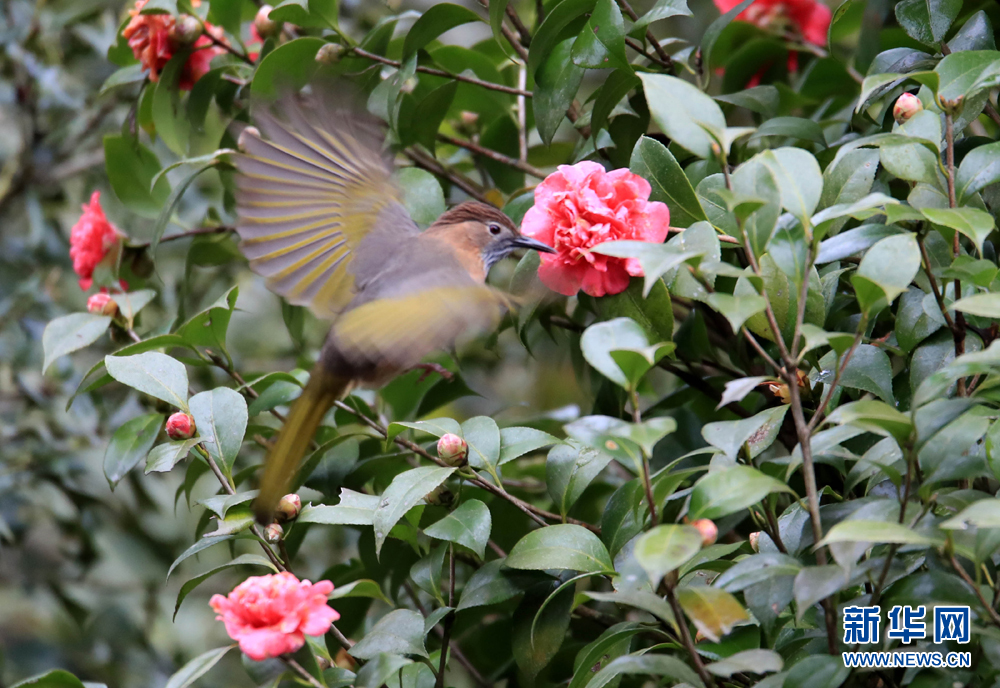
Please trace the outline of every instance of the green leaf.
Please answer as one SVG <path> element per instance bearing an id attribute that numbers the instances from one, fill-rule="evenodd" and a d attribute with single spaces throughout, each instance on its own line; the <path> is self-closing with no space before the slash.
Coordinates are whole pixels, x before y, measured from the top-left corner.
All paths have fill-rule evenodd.
<path id="1" fill-rule="evenodd" d="M 805 656 L 787 671 L 784 686 L 788 688 L 839 688 L 847 679 L 851 670 L 845 666 L 841 657 L 826 655 Z"/>
<path id="2" fill-rule="evenodd" d="M 449 3 L 437 3 L 424 11 L 406 34 L 403 47 L 403 56 L 405 60 L 443 33 L 455 27 L 470 23 L 483 21 L 479 15 L 465 7 Z"/>
<path id="3" fill-rule="evenodd" d="M 493 36 L 498 45 L 504 50 L 508 57 L 515 57 L 503 35 L 503 24 L 508 4 L 508 0 L 495 0 L 489 3 L 489 22 Z M 537 98 L 537 91 L 535 95 Z"/>
<path id="4" fill-rule="evenodd" d="M 188 380 L 185 366 L 174 358 L 158 352 L 146 352 L 130 356 L 118 356 L 110 355 L 105 357 L 105 366 L 109 375 L 119 382 L 183 410 L 188 410 Z"/>
<path id="5" fill-rule="evenodd" d="M 596 674 L 587 684 L 588 688 L 603 688 L 617 678 L 623 675 L 639 675 L 666 676 L 677 684 L 687 684 L 696 688 L 704 688 L 704 684 L 699 678 L 697 674 L 681 660 L 669 655 L 648 653 L 640 655 L 633 654 L 620 657 L 613 660 Z"/>
<path id="6" fill-rule="evenodd" d="M 822 128 L 818 123 L 808 119 L 797 117 L 776 117 L 764 121 L 750 137 L 750 142 L 769 136 L 790 137 L 812 142 L 826 147 L 826 140 Z"/>
<path id="7" fill-rule="evenodd" d="M 1000 181 L 1000 142 L 975 147 L 964 156 L 956 174 L 955 186 L 958 203 L 963 203 L 973 194 L 996 182 Z"/>
<path id="8" fill-rule="evenodd" d="M 615 0 L 597 0 L 592 13 L 577 38 L 572 49 L 572 60 L 578 66 L 592 68 L 613 68 L 631 70 L 625 50 L 624 38 L 625 34 L 623 18 Z"/>
<path id="9" fill-rule="evenodd" d="M 520 669 L 532 680 L 550 663 L 559 650 L 568 632 L 571 612 L 574 600 L 573 588 L 569 587 L 557 589 L 553 596 L 529 594 L 520 604 L 514 614 L 511 636 L 511 647 L 514 659 Z"/>
<path id="10" fill-rule="evenodd" d="M 166 178 L 160 178 L 154 186 L 151 181 L 159 171 L 161 166 L 155 154 L 137 141 L 118 135 L 106 135 L 103 140 L 106 170 L 109 180 L 117 198 L 131 211 L 146 218 L 156 218 L 170 194 L 170 186 Z"/>
<path id="11" fill-rule="evenodd" d="M 629 165 L 630 171 L 645 178 L 651 185 L 650 200 L 667 203 L 670 213 L 671 226 L 686 227 L 697 221 L 708 220 L 690 181 L 667 147 L 654 139 L 642 135 L 633 148 Z"/>
<path id="12" fill-rule="evenodd" d="M 716 159 L 712 151 L 713 137 L 721 141 L 726 125 L 725 118 L 719 106 L 707 95 L 695 86 L 676 77 L 662 74 L 641 73 L 645 94 L 652 118 L 669 138 L 692 153 L 703 159 Z"/>
<path id="13" fill-rule="evenodd" d="M 574 441 L 554 446 L 548 454 L 545 467 L 547 489 L 561 515 L 566 516 L 572 506 L 583 493 L 586 488 L 604 469 L 613 457 L 593 448 L 584 446 Z"/>
<path id="14" fill-rule="evenodd" d="M 895 7 L 895 15 L 900 25 L 915 40 L 922 43 L 935 46 L 943 40 L 952 23 L 958 15 L 962 7 L 962 0 L 901 0 Z"/>
<path id="15" fill-rule="evenodd" d="M 820 199 L 823 188 L 823 177 L 818 164 L 812 154 L 800 148 L 780 148 L 763 152 L 759 157 L 762 163 L 771 170 L 779 191 L 782 206 L 804 224 L 808 222 Z"/>
<path id="16" fill-rule="evenodd" d="M 376 599 L 391 605 L 392 603 L 385 595 L 378 583 L 373 580 L 367 579 L 360 579 L 344 585 L 337 586 L 329 596 L 329 600 L 355 598 L 363 598 Z"/>
<path id="17" fill-rule="evenodd" d="M 424 533 L 431 538 L 457 543 L 475 552 L 480 559 L 484 557 L 492 526 L 491 514 L 487 506 L 479 500 L 472 499 L 462 503 L 459 507 L 439 521 L 424 529 Z"/>
<path id="18" fill-rule="evenodd" d="M 555 45 L 536 73 L 532 102 L 532 109 L 540 138 L 546 145 L 550 145 L 557 130 L 562 123 L 578 91 L 586 70 L 574 64 L 571 58 L 571 52 L 575 39 L 569 38 Z M 491 19 L 495 8 L 505 6 L 506 2 L 490 2 Z"/>
<path id="19" fill-rule="evenodd" d="M 90 313 L 75 313 L 53 319 L 47 324 L 43 333 L 42 344 L 44 353 L 43 372 L 57 359 L 67 354 L 85 347 L 91 344 L 101 337 L 107 330 L 113 318 L 107 316 L 95 315 Z"/>
<path id="20" fill-rule="evenodd" d="M 706 665 L 706 669 L 714 675 L 727 678 L 734 674 L 742 672 L 758 674 L 777 672 L 782 670 L 784 662 L 780 654 L 771 649 L 752 649 L 738 652 L 723 659 Z"/>
<path id="21" fill-rule="evenodd" d="M 210 650 L 199 655 L 186 664 L 169 678 L 165 688 L 186 688 L 211 669 L 226 654 L 237 645 L 228 646 Z"/>
<path id="22" fill-rule="evenodd" d="M 558 439 L 543 431 L 525 427 L 510 427 L 500 429 L 501 442 L 500 457 L 497 465 L 502 465 L 519 457 L 550 445 L 560 443 Z"/>
<path id="23" fill-rule="evenodd" d="M 793 492 L 787 485 L 749 466 L 736 465 L 709 472 L 696 483 L 691 494 L 688 515 L 689 519 L 694 520 L 701 518 L 715 519 L 744 509 L 760 501 L 772 492 Z"/>
<path id="24" fill-rule="evenodd" d="M 462 429 L 458 422 L 449 418 L 438 418 L 425 421 L 406 422 L 400 421 L 391 423 L 388 428 L 388 432 L 387 443 L 391 443 L 394 438 L 405 428 L 418 430 L 439 438 L 446 434 L 450 434 L 462 435 Z"/>
<path id="25" fill-rule="evenodd" d="M 988 318 L 1000 319 L 1000 294 L 994 293 L 982 293 L 960 299 L 952 304 L 951 309 L 972 315 Z"/>
<path id="26" fill-rule="evenodd" d="M 440 183 L 433 174 L 417 167 L 403 167 L 396 172 L 396 180 L 403 194 L 403 203 L 416 223 L 424 226 L 432 224 L 446 209 L 446 205 Z"/>
<path id="27" fill-rule="evenodd" d="M 297 523 L 314 523 L 328 525 L 373 525 L 374 513 L 381 499 L 376 495 L 370 495 L 354 491 L 347 488 L 341 488 L 340 500 L 337 505 L 305 505 L 297 519 Z"/>
<path id="28" fill-rule="evenodd" d="M 749 458 L 754 458 L 766 449 L 775 439 L 786 414 L 788 406 L 782 405 L 759 412 L 751 417 L 736 421 L 720 421 L 709 423 L 703 426 L 701 433 L 706 442 L 722 451 L 730 461 L 735 462 L 741 449 L 745 447 Z"/>
<path id="29" fill-rule="evenodd" d="M 239 293 L 238 285 L 230 289 L 205 310 L 198 313 L 177 329 L 176 334 L 181 337 L 188 346 L 202 346 L 226 351 L 226 339 L 229 323 L 236 306 Z"/>
<path id="30" fill-rule="evenodd" d="M 120 68 L 113 73 L 104 81 L 97 95 L 102 96 L 114 89 L 122 86 L 131 85 L 144 82 L 147 76 L 144 67 L 140 62 Z"/>
<path id="31" fill-rule="evenodd" d="M 151 289 L 146 289 L 133 292 L 114 294 L 110 295 L 112 300 L 118 305 L 121 315 L 131 327 L 138 312 L 152 301 L 156 296 L 156 291 Z"/>
<path id="32" fill-rule="evenodd" d="M 520 539 L 510 552 L 506 560 L 506 566 L 518 569 L 541 570 L 572 570 L 588 573 L 610 573 L 614 571 L 614 567 L 606 548 L 595 534 L 583 527 L 571 524 L 562 524 L 544 527 L 531 532 Z"/>
<path id="33" fill-rule="evenodd" d="M 696 528 L 686 525 L 665 524 L 657 526 L 640 536 L 636 542 L 633 556 L 647 574 L 653 589 L 657 589 L 663 576 L 679 568 L 700 551 L 702 546 L 702 536 Z"/>
<path id="34" fill-rule="evenodd" d="M 993 216 L 986 211 L 971 207 L 951 208 L 928 208 L 919 210 L 927 219 L 936 224 L 945 226 L 955 230 L 972 240 L 981 256 L 983 249 L 983 244 L 996 225 Z"/>
<path id="35" fill-rule="evenodd" d="M 27 678 L 12 685 L 11 688 L 85 688 L 86 684 L 68 671 L 56 669 Z"/>
<path id="36" fill-rule="evenodd" d="M 958 514 L 940 523 L 939 527 L 946 530 L 965 530 L 970 528 L 991 529 L 1000 528 L 1000 499 L 982 499 L 974 502 L 964 509 Z M 991 428 L 991 434 L 995 432 Z"/>
<path id="37" fill-rule="evenodd" d="M 668 352 L 665 345 L 650 345 L 642 327 L 630 318 L 617 318 L 609 321 L 596 323 L 586 329 L 580 340 L 581 349 L 587 362 L 607 378 L 626 389 L 633 387 L 644 374 L 661 358 Z M 612 352 L 630 351 L 640 355 L 645 364 L 639 362 L 634 366 L 623 360 L 616 359 Z M 624 362 L 628 370 L 622 367 Z"/>
<path id="38" fill-rule="evenodd" d="M 163 423 L 163 416 L 159 414 L 150 414 L 135 418 L 123 424 L 113 435 L 106 451 L 104 461 L 104 472 L 112 490 L 124 476 L 141 461 L 145 459 L 154 443 Z"/>
<path id="39" fill-rule="evenodd" d="M 737 16 L 750 6 L 754 0 L 743 0 L 741 2 L 714 20 L 708 27 L 703 34 L 700 46 L 702 57 L 702 62 L 707 68 L 707 73 L 711 75 L 713 66 L 712 55 L 715 44 L 722 33 Z"/>
<path id="40" fill-rule="evenodd" d="M 654 281 L 647 292 L 638 280 L 631 280 L 628 288 L 618 294 L 603 296 L 595 302 L 600 320 L 610 320 L 622 317 L 630 318 L 641 326 L 649 340 L 667 342 L 672 340 L 674 323 L 670 294 L 662 280 Z M 678 243 L 682 250 L 685 245 Z M 684 234 L 691 232 L 690 227 Z M 611 245 L 609 241 L 605 246 Z"/>
<path id="41" fill-rule="evenodd" d="M 406 609 L 396 609 L 383 616 L 365 636 L 349 650 L 349 654 L 359 659 L 368 660 L 376 658 L 380 653 L 428 657 L 424 644 L 424 618 L 418 612 Z"/>
<path id="42" fill-rule="evenodd" d="M 201 573 L 186 581 L 182 586 L 178 594 L 173 615 L 175 621 L 180 607 L 190 592 L 207 579 L 220 571 L 237 566 L 246 565 L 262 566 L 276 573 L 277 569 L 265 556 L 253 554 L 243 554 L 227 562 Z"/>
<path id="43" fill-rule="evenodd" d="M 187 457 L 191 449 L 203 440 L 199 437 L 189 439 L 164 443 L 151 450 L 147 457 L 145 468 L 145 475 L 154 472 L 168 472 L 180 461 Z"/>
<path id="44" fill-rule="evenodd" d="M 687 4 L 687 0 L 657 0 L 652 7 L 633 24 L 633 31 L 639 29 L 643 29 L 650 24 L 656 21 L 674 16 L 692 16 L 692 13 Z"/>
<path id="45" fill-rule="evenodd" d="M 178 206 L 184 193 L 195 180 L 199 176 L 207 170 L 218 166 L 220 160 L 214 160 L 210 162 L 199 166 L 187 175 L 179 185 L 172 191 L 162 207 L 152 231 L 148 250 L 150 255 L 154 255 L 164 232 L 173 217 L 175 210 Z M 186 140 L 187 134 L 183 134 Z"/>
<path id="46" fill-rule="evenodd" d="M 498 559 L 486 563 L 482 566 L 469 578 L 462 591 L 457 611 L 482 606 L 496 604 L 509 600 L 524 592 L 525 587 L 518 582 L 524 575 L 517 571 L 505 567 L 506 559 Z"/>
<path id="47" fill-rule="evenodd" d="M 709 305 L 724 316 L 729 321 L 734 332 L 739 332 L 745 322 L 754 315 L 766 311 L 766 301 L 763 296 L 752 294 L 736 296 L 719 292 L 709 294 L 707 301 Z"/>
<path id="48" fill-rule="evenodd" d="M 309 82 L 319 66 L 315 59 L 317 52 L 326 44 L 325 40 L 315 37 L 300 37 L 278 46 L 261 59 L 254 73 L 251 89 L 253 95 L 268 98 L 274 98 L 285 89 L 296 90 Z"/>
<path id="49" fill-rule="evenodd" d="M 864 198 L 871 190 L 879 162 L 879 151 L 860 149 L 848 152 L 835 163 L 828 166 L 823 173 L 823 188 L 818 207 L 823 209 L 843 204 L 852 204 Z M 840 218 L 832 223 L 827 229 L 828 233 L 837 234 L 846 222 L 848 218 Z"/>
<path id="50" fill-rule="evenodd" d="M 839 384 L 845 387 L 863 390 L 872 393 L 891 405 L 895 404 L 892 388 L 892 368 L 888 355 L 881 349 L 871 345 L 861 344 L 856 349 L 846 367 L 843 368 Z"/>
<path id="51" fill-rule="evenodd" d="M 573 677 L 569 684 L 568 688 L 584 688 L 593 676 L 595 671 L 611 660 L 629 652 L 633 637 L 644 630 L 643 626 L 635 622 L 622 622 L 608 628 L 595 640 L 590 643 L 579 652 L 575 661 Z"/>
<path id="52" fill-rule="evenodd" d="M 865 224 L 856 228 L 850 229 L 822 242 L 815 262 L 822 264 L 837 261 L 847 257 L 860 254 L 885 237 L 906 233 L 898 227 L 878 224 Z"/>
<path id="53" fill-rule="evenodd" d="M 734 593 L 742 591 L 752 586 L 776 577 L 787 577 L 797 575 L 802 568 L 802 564 L 795 558 L 785 554 L 773 553 L 765 553 L 750 556 L 739 561 L 716 578 L 713 585 L 729 592 Z"/>
<path id="54" fill-rule="evenodd" d="M 953 100 L 961 96 L 967 101 L 983 89 L 997 86 L 1000 81 L 1000 56 L 995 50 L 960 51 L 946 56 L 939 62 L 934 71 L 939 76 L 938 96 L 943 99 Z"/>
<path id="55" fill-rule="evenodd" d="M 671 608 L 664 598 L 643 588 L 633 589 L 623 586 L 617 591 L 604 593 L 585 590 L 584 595 L 593 600 L 608 602 L 629 606 L 639 609 L 655 616 L 677 630 L 677 623 Z"/>
<path id="56" fill-rule="evenodd" d="M 469 447 L 468 459 L 471 466 L 478 469 L 484 469 L 495 475 L 500 456 L 501 438 L 500 431 L 496 423 L 492 418 L 485 416 L 477 416 L 462 423 L 460 435 L 464 437 Z"/>
<path id="57" fill-rule="evenodd" d="M 753 87 L 739 92 L 715 96 L 715 100 L 745 108 L 767 117 L 773 117 L 778 110 L 780 99 L 778 89 L 770 85 Z"/>
<path id="58" fill-rule="evenodd" d="M 889 305 L 906 290 L 920 268 L 921 260 L 920 251 L 915 236 L 911 234 L 892 235 L 879 241 L 866 252 L 855 274 L 851 279 L 856 291 L 859 304 L 864 312 L 870 316 Z"/>
<path id="59" fill-rule="evenodd" d="M 630 92 L 641 85 L 639 78 L 629 69 L 620 68 L 609 77 L 594 96 L 594 103 L 591 113 L 591 134 L 596 142 L 602 129 L 606 128 L 609 124 L 609 118 L 615 109 Z"/>
<path id="60" fill-rule="evenodd" d="M 909 417 L 882 401 L 871 399 L 865 399 L 860 401 L 848 403 L 837 408 L 827 419 L 831 424 L 848 424 L 863 430 L 884 436 L 894 436 L 900 444 L 905 443 L 913 429 Z"/>
<path id="61" fill-rule="evenodd" d="M 562 0 L 546 12 L 544 19 L 535 32 L 530 45 L 527 67 L 529 74 L 536 74 L 540 66 L 556 46 L 565 38 L 563 34 L 566 27 L 586 13 L 591 12 L 595 5 L 595 0 Z"/>
<path id="62" fill-rule="evenodd" d="M 700 585 L 681 586 L 676 590 L 677 599 L 685 613 L 706 638 L 716 642 L 729 633 L 735 625 L 750 620 L 747 612 L 731 594 L 718 588 Z"/>
<path id="63" fill-rule="evenodd" d="M 411 469 L 396 476 L 382 495 L 374 514 L 373 521 L 376 545 L 376 556 L 380 553 L 383 544 L 391 529 L 411 508 L 415 506 L 430 492 L 442 484 L 456 469 L 431 466 Z"/>
<path id="64" fill-rule="evenodd" d="M 242 445 L 248 421 L 248 411 L 244 397 L 232 389 L 222 387 L 197 394 L 189 400 L 191 413 L 195 420 L 196 430 L 210 456 L 215 459 L 224 473 L 229 474 Z"/>
<path id="65" fill-rule="evenodd" d="M 917 532 L 905 525 L 893 522 L 857 519 L 842 521 L 831 528 L 819 544 L 824 545 L 841 542 L 884 543 L 931 546 L 937 544 L 943 544 Z"/>

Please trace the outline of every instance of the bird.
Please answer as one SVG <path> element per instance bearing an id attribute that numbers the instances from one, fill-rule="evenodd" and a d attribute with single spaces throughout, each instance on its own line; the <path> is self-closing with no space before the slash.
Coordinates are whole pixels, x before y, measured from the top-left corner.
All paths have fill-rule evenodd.
<path id="1" fill-rule="evenodd" d="M 312 438 L 327 411 L 357 385 L 377 387 L 415 366 L 428 354 L 453 347 L 462 336 L 492 330 L 510 305 L 509 296 L 485 283 L 491 267 L 518 248 L 554 253 L 550 246 L 521 234 L 509 217 L 493 205 L 469 200 L 447 210 L 422 232 L 405 207 L 401 190 L 393 181 L 394 160 L 386 145 L 383 123 L 340 92 L 329 88 L 282 96 L 255 108 L 254 123 L 241 131 L 235 165 L 237 231 L 241 248 L 252 270 L 265 278 L 270 289 L 292 304 L 304 306 L 332 324 L 309 378 L 267 454 L 254 509 L 259 523 L 270 523 L 278 502 L 288 489 Z"/>

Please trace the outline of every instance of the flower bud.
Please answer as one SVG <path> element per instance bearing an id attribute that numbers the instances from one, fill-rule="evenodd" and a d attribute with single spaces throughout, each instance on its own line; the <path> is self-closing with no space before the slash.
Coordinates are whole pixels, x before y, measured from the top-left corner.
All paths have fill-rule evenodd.
<path id="1" fill-rule="evenodd" d="M 452 433 L 447 433 L 440 438 L 437 444 L 437 452 L 442 461 L 450 466 L 457 467 L 463 466 L 467 463 L 468 445 L 464 439 Z"/>
<path id="2" fill-rule="evenodd" d="M 749 542 L 751 547 L 754 552 L 759 552 L 759 539 L 761 534 L 759 531 L 757 532 L 750 533 L 749 538 Z"/>
<path id="3" fill-rule="evenodd" d="M 240 151 L 245 152 L 247 151 L 247 142 L 249 137 L 260 138 L 260 132 L 255 126 L 245 126 L 239 135 L 237 144 Z"/>
<path id="4" fill-rule="evenodd" d="M 193 437 L 195 430 L 195 423 L 193 417 L 186 413 L 182 412 L 176 412 L 169 417 L 166 424 L 166 433 L 169 438 L 173 440 L 185 440 Z"/>
<path id="5" fill-rule="evenodd" d="M 321 64 L 328 65 L 333 65 L 339 62 L 345 51 L 342 45 L 335 43 L 327 43 L 320 48 L 315 57 L 315 61 Z"/>
<path id="6" fill-rule="evenodd" d="M 477 125 L 479 117 L 479 113 L 468 111 L 461 111 L 460 116 L 459 114 L 461 124 L 468 129 L 472 129 Z"/>
<path id="7" fill-rule="evenodd" d="M 412 94 L 418 85 L 419 81 L 416 77 L 410 77 L 404 81 L 400 89 L 401 92 L 407 94 Z"/>
<path id="8" fill-rule="evenodd" d="M 450 506 L 454 499 L 453 493 L 442 484 L 430 492 L 424 498 L 427 504 L 438 506 Z"/>
<path id="9" fill-rule="evenodd" d="M 717 527 L 712 520 L 706 518 L 698 519 L 691 523 L 691 526 L 698 530 L 701 535 L 703 548 L 709 546 L 716 542 L 718 535 L 718 531 Z"/>
<path id="10" fill-rule="evenodd" d="M 282 540 L 284 533 L 282 526 L 277 523 L 270 523 L 264 530 L 264 539 L 271 544 L 276 544 Z"/>
<path id="11" fill-rule="evenodd" d="M 192 45 L 203 34 L 203 28 L 201 23 L 193 16 L 182 13 L 177 19 L 169 33 L 169 37 L 172 44 L 179 47 Z"/>
<path id="12" fill-rule="evenodd" d="M 117 303 L 106 293 L 99 293 L 91 296 L 87 302 L 87 309 L 89 313 L 99 315 L 114 316 L 118 311 Z"/>
<path id="13" fill-rule="evenodd" d="M 281 24 L 271 19 L 269 15 L 273 9 L 271 5 L 262 5 L 255 17 L 254 24 L 259 36 L 264 39 L 279 34 L 281 29 Z"/>
<path id="14" fill-rule="evenodd" d="M 290 493 L 282 497 L 277 506 L 275 514 L 276 518 L 281 521 L 293 520 L 298 516 L 302 507 L 300 495 L 294 493 Z"/>
<path id="15" fill-rule="evenodd" d="M 893 116 L 898 123 L 906 122 L 923 109 L 922 103 L 916 95 L 909 93 L 903 93 L 896 101 L 893 110 Z"/>
<path id="16" fill-rule="evenodd" d="M 787 384 L 780 382 L 772 382 L 768 384 L 769 390 L 777 397 L 780 399 L 783 404 L 789 404 L 791 399 L 790 391 Z"/>

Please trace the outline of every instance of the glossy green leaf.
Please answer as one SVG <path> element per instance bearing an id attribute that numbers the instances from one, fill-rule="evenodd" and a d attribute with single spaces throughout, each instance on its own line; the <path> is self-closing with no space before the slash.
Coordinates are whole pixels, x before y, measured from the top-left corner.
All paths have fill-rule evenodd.
<path id="1" fill-rule="evenodd" d="M 578 66 L 592 68 L 606 68 L 631 69 L 626 55 L 624 38 L 625 34 L 624 23 L 621 13 L 615 0 L 597 0 L 591 15 L 575 41 L 572 50 L 572 60 Z"/>
<path id="2" fill-rule="evenodd" d="M 128 421 L 116 430 L 107 448 L 104 459 L 104 474 L 113 489 L 127 473 L 139 463 L 144 460 L 155 442 L 163 423 L 163 416 L 159 414 L 147 414 Z"/>
<path id="3" fill-rule="evenodd" d="M 109 374 L 119 382 L 183 410 L 188 409 L 188 380 L 185 366 L 177 360 L 159 352 L 146 352 L 130 356 L 105 356 L 105 366 Z"/>
<path id="4" fill-rule="evenodd" d="M 749 466 L 736 465 L 710 472 L 697 482 L 691 494 L 688 516 L 692 521 L 701 518 L 715 519 L 744 509 L 758 502 L 772 492 L 792 492 L 787 485 Z"/>
<path id="5" fill-rule="evenodd" d="M 382 495 L 375 510 L 373 521 L 375 534 L 376 554 L 380 552 L 388 534 L 393 527 L 411 508 L 415 506 L 430 492 L 439 487 L 456 469 L 433 466 L 426 466 L 408 470 L 396 476 Z"/>
<path id="6" fill-rule="evenodd" d="M 915 238 L 912 234 L 901 234 L 888 237 L 879 241 L 866 252 L 852 281 L 857 293 L 859 304 L 865 312 L 871 315 L 890 304 L 905 291 L 920 268 L 921 260 L 920 251 Z"/>
<path id="7" fill-rule="evenodd" d="M 676 592 L 678 601 L 685 613 L 706 638 L 717 642 L 724 636 L 729 634 L 735 625 L 750 620 L 747 612 L 732 595 L 718 588 L 697 585 L 679 587 Z"/>
<path id="8" fill-rule="evenodd" d="M 658 588 L 660 581 L 666 574 L 679 568 L 702 549 L 702 536 L 696 528 L 686 525 L 662 524 L 648 531 L 637 539 L 633 555 L 646 573 L 654 590 Z"/>
<path id="9" fill-rule="evenodd" d="M 248 411 L 244 397 L 232 389 L 222 387 L 200 393 L 189 399 L 190 411 L 195 420 L 196 430 L 210 456 L 214 458 L 222 470 L 227 473 L 231 470 L 242 445 L 248 422 Z"/>
<path id="10" fill-rule="evenodd" d="M 186 688 L 191 685 L 213 667 L 231 650 L 237 645 L 228 646 L 207 651 L 191 660 L 169 678 L 165 688 Z"/>
<path id="11" fill-rule="evenodd" d="M 403 57 L 407 58 L 424 47 L 441 34 L 455 27 L 470 23 L 483 21 L 479 15 L 467 8 L 459 5 L 448 3 L 439 3 L 433 5 L 424 11 L 406 34 L 403 47 Z"/>
<path id="12" fill-rule="evenodd" d="M 571 58 L 571 52 L 575 39 L 569 38 L 555 45 L 535 75 L 536 84 L 533 92 L 532 107 L 537 130 L 542 141 L 547 145 L 551 144 L 557 130 L 564 120 L 568 110 L 576 96 L 586 70 L 574 64 Z M 501 6 L 507 3 L 496 2 L 490 4 L 491 18 L 495 6 Z"/>
<path id="13" fill-rule="evenodd" d="M 650 137 L 642 136 L 636 143 L 631 155 L 629 166 L 630 170 L 646 179 L 651 186 L 650 200 L 666 203 L 670 211 L 671 226 L 686 227 L 697 221 L 708 220 L 690 181 L 667 147 Z"/>
<path id="14" fill-rule="evenodd" d="M 432 538 L 456 543 L 468 548 L 477 554 L 480 558 L 484 557 L 492 526 L 492 519 L 488 507 L 481 501 L 473 499 L 462 503 L 459 507 L 439 521 L 423 530 L 426 535 Z"/>
<path id="15" fill-rule="evenodd" d="M 180 461 L 187 457 L 191 449 L 201 441 L 200 436 L 189 439 L 164 443 L 151 450 L 148 455 L 145 466 L 145 475 L 154 472 L 168 472 Z"/>
<path id="16" fill-rule="evenodd" d="M 170 194 L 170 186 L 165 178 L 161 178 L 153 185 L 153 178 L 159 172 L 161 165 L 155 154 L 141 143 L 119 135 L 105 135 L 103 142 L 107 175 L 116 196 L 129 210 L 149 219 L 156 218 Z"/>
<path id="17" fill-rule="evenodd" d="M 546 484 L 548 491 L 560 514 L 565 516 L 587 487 L 611 461 L 612 457 L 593 448 L 584 446 L 572 441 L 567 443 L 557 445 L 550 450 L 546 462 Z"/>
<path id="18" fill-rule="evenodd" d="M 621 676 L 626 675 L 648 675 L 665 677 L 680 684 L 685 684 L 699 688 L 704 688 L 704 684 L 693 670 L 679 658 L 663 654 L 646 653 L 639 655 L 634 654 L 623 656 L 613 660 L 596 674 L 587 684 L 588 688 L 602 688 Z"/>
<path id="19" fill-rule="evenodd" d="M 365 636 L 349 650 L 350 654 L 358 659 L 367 660 L 374 659 L 381 653 L 428 657 L 424 644 L 424 618 L 418 612 L 407 609 L 396 609 L 383 616 Z"/>
<path id="20" fill-rule="evenodd" d="M 53 319 L 46 325 L 42 338 L 42 345 L 44 353 L 43 372 L 45 372 L 56 359 L 87 346 L 98 340 L 107 330 L 112 321 L 111 317 L 86 313 L 75 313 Z"/>
<path id="21" fill-rule="evenodd" d="M 608 573 L 613 571 L 614 567 L 606 548 L 597 536 L 585 528 L 571 524 L 560 524 L 546 527 L 533 531 L 522 537 L 509 553 L 506 562 L 506 566 L 518 569 L 541 570 L 558 569 L 591 573 Z"/>
<path id="22" fill-rule="evenodd" d="M 900 24 L 913 39 L 925 44 L 936 46 L 945 36 L 952 23 L 958 15 L 962 6 L 961 0 L 902 0 L 895 7 L 895 15 Z"/>
<path id="23" fill-rule="evenodd" d="M 199 585 L 213 575 L 223 570 L 244 565 L 263 566 L 276 574 L 277 570 L 268 558 L 258 554 L 243 554 L 231 560 L 197 575 L 186 581 L 182 586 L 178 594 L 173 615 L 175 621 L 180 607 L 188 595 Z"/>
<path id="24" fill-rule="evenodd" d="M 955 230 L 972 240 L 981 256 L 983 249 L 983 244 L 996 225 L 992 215 L 986 211 L 970 207 L 962 207 L 960 208 L 924 208 L 920 211 L 927 219 L 936 224 L 945 226 Z"/>
<path id="25" fill-rule="evenodd" d="M 712 152 L 713 136 L 720 140 L 727 124 L 719 106 L 707 95 L 690 83 L 669 75 L 641 73 L 645 94 L 652 118 L 669 138 L 692 153 L 703 159 L 713 159 L 717 156 Z"/>

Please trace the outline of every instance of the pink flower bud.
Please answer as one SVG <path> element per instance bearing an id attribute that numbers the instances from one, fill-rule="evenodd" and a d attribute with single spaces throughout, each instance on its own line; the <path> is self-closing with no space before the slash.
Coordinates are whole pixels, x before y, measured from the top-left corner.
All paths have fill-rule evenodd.
<path id="1" fill-rule="evenodd" d="M 916 95 L 909 93 L 903 93 L 896 101 L 893 110 L 893 116 L 898 123 L 906 122 L 923 109 L 922 103 Z"/>
<path id="2" fill-rule="evenodd" d="M 260 37 L 265 39 L 278 34 L 281 29 L 281 24 L 271 19 L 269 15 L 273 8 L 269 5 L 264 4 L 259 10 L 254 21 L 254 25 Z"/>
<path id="3" fill-rule="evenodd" d="M 169 37 L 172 44 L 179 47 L 193 45 L 203 32 L 203 28 L 198 19 L 190 15 L 182 14 L 177 19 L 174 25 L 169 32 Z"/>
<path id="4" fill-rule="evenodd" d="M 749 535 L 749 542 L 751 547 L 754 552 L 759 552 L 759 539 L 761 534 L 758 530 L 758 532 L 754 532 Z"/>
<path id="5" fill-rule="evenodd" d="M 315 57 L 315 61 L 321 64 L 330 65 L 337 64 L 344 53 L 344 47 L 335 43 L 327 43 L 320 48 Z"/>
<path id="6" fill-rule="evenodd" d="M 457 435 L 451 433 L 447 433 L 440 438 L 437 444 L 437 452 L 442 461 L 450 466 L 460 467 L 467 464 L 468 446 L 465 440 Z"/>
<path id="7" fill-rule="evenodd" d="M 718 531 L 717 527 L 712 520 L 706 518 L 698 519 L 691 523 L 691 526 L 698 530 L 702 538 L 702 543 L 705 548 L 715 543 L 718 535 Z"/>
<path id="8" fill-rule="evenodd" d="M 193 437 L 195 430 L 195 423 L 193 417 L 186 413 L 182 412 L 176 412 L 169 417 L 166 424 L 166 433 L 169 438 L 173 440 L 185 440 Z"/>
<path id="9" fill-rule="evenodd" d="M 283 537 L 284 532 L 282 526 L 277 523 L 272 523 L 264 529 L 264 538 L 268 543 L 277 544 Z"/>
<path id="10" fill-rule="evenodd" d="M 460 119 L 462 124 L 467 127 L 474 127 L 478 123 L 479 115 L 478 113 L 469 111 L 462 111 L 460 114 Z"/>
<path id="11" fill-rule="evenodd" d="M 285 521 L 295 519 L 301 511 L 302 506 L 299 494 L 291 493 L 282 497 L 276 509 L 275 515 L 278 520 Z"/>
<path id="12" fill-rule="evenodd" d="M 113 316 L 118 312 L 118 307 L 115 301 L 106 293 L 97 293 L 88 298 L 87 309 L 90 314 Z"/>

